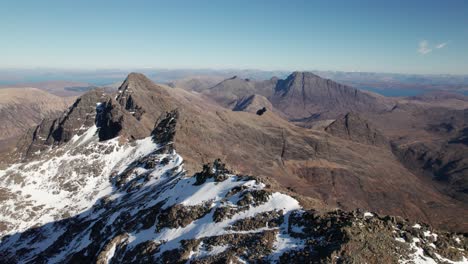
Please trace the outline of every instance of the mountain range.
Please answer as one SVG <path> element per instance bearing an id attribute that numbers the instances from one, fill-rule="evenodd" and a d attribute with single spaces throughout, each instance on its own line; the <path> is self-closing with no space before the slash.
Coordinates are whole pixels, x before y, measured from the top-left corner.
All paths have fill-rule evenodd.
<path id="1" fill-rule="evenodd" d="M 142 74 L 131 72 L 116 92 L 94 89 L 77 98 L 71 106 L 60 115 L 50 115 L 23 135 L 12 152 L 5 156 L 6 167 L 0 172 L 0 233 L 3 237 L 0 243 L 0 257 L 12 263 L 82 263 L 209 262 L 329 262 L 374 263 L 467 261 L 467 247 L 466 233 L 468 162 L 466 97 L 450 95 L 418 98 L 389 98 L 343 85 L 308 72 L 295 72 L 287 77 L 256 81 L 235 76 L 216 83 L 185 82 L 184 89 L 156 84 Z"/>

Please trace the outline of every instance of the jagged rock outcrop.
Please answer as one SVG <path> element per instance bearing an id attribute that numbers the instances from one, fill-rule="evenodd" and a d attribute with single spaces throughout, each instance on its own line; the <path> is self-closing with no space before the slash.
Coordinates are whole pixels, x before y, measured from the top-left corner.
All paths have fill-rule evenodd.
<path id="1" fill-rule="evenodd" d="M 351 112 L 337 119 L 332 123 L 325 128 L 325 131 L 335 136 L 345 139 L 361 143 L 366 144 L 381 146 L 388 146 L 388 140 L 383 136 L 381 132 L 376 129 L 367 121 L 359 116 L 358 114 Z"/>
<path id="2" fill-rule="evenodd" d="M 311 211 L 292 213 L 288 223 L 293 237 L 307 240 L 301 250 L 289 252 L 280 257 L 280 262 L 285 263 L 463 263 L 468 261 L 465 251 L 467 246 L 464 235 L 460 235 L 437 231 L 424 224 L 412 223 L 400 217 L 386 216 L 381 216 L 374 213 L 359 211 L 346 212 L 338 210 L 333 212 L 321 213 Z"/>
<path id="3" fill-rule="evenodd" d="M 62 114 L 58 119 L 45 119 L 36 127 L 29 130 L 17 143 L 17 148 L 22 158 L 28 158 L 40 153 L 51 146 L 58 145 L 68 142 L 75 136 L 81 136 L 90 127 L 94 125 L 97 111 L 96 110 L 99 103 L 108 100 L 108 95 L 104 94 L 103 89 L 96 89 L 85 94 L 77 99 L 69 109 Z"/>

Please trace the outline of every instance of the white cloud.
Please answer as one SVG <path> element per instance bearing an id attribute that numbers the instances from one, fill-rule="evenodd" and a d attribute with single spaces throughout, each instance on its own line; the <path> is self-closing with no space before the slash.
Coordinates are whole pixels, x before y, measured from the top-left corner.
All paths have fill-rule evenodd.
<path id="1" fill-rule="evenodd" d="M 439 49 L 444 48 L 448 43 L 449 42 L 444 42 L 442 43 L 441 43 L 435 46 L 437 47 L 434 48 Z"/>
<path id="2" fill-rule="evenodd" d="M 436 45 L 431 47 L 429 44 L 430 43 L 426 40 L 421 40 L 419 43 L 418 47 L 417 52 L 423 55 L 430 53 L 436 49 L 441 49 L 445 47 L 449 44 L 449 41 L 440 43 Z"/>
<path id="3" fill-rule="evenodd" d="M 417 50 L 420 54 L 425 55 L 431 52 L 432 50 L 433 49 L 429 48 L 429 44 L 427 40 L 423 40 L 419 42 L 419 46 L 418 50 Z"/>

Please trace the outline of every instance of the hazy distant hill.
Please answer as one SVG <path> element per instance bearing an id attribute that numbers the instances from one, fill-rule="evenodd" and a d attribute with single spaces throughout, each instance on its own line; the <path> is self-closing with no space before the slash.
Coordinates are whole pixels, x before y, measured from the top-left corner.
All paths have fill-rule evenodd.
<path id="1" fill-rule="evenodd" d="M 47 81 L 43 82 L 23 83 L 19 83 L 12 85 L 4 85 L 0 87 L 13 88 L 31 88 L 29 87 L 37 88 L 41 90 L 45 91 L 51 94 L 63 97 L 72 96 L 78 96 L 92 89 L 96 88 L 96 86 L 89 83 L 84 82 L 64 81 Z"/>
<path id="2" fill-rule="evenodd" d="M 191 90 L 199 92 L 207 88 L 207 87 L 211 87 L 214 86 L 225 79 L 225 77 L 219 76 L 190 76 L 180 79 L 179 79 L 169 83 L 170 88 L 171 87 L 176 87 L 188 90 Z"/>

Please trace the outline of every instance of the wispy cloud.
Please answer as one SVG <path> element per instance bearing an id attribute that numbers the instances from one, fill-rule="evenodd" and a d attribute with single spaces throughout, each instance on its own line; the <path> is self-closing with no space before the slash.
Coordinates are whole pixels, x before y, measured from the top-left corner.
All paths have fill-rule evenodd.
<path id="1" fill-rule="evenodd" d="M 417 51 L 418 51 L 420 54 L 425 55 L 429 53 L 433 51 L 431 50 L 433 49 L 429 48 L 429 44 L 427 40 L 423 40 L 419 42 L 419 47 Z"/>
<path id="2" fill-rule="evenodd" d="M 421 40 L 418 45 L 418 47 L 417 52 L 423 55 L 424 55 L 428 54 L 432 52 L 436 49 L 441 49 L 447 46 L 449 42 L 450 41 L 440 43 L 436 45 L 431 47 L 431 46 L 427 40 Z"/>
<path id="3" fill-rule="evenodd" d="M 449 42 L 444 42 L 442 43 L 441 43 L 435 46 L 437 47 L 434 48 L 439 49 L 444 48 L 448 43 Z"/>

